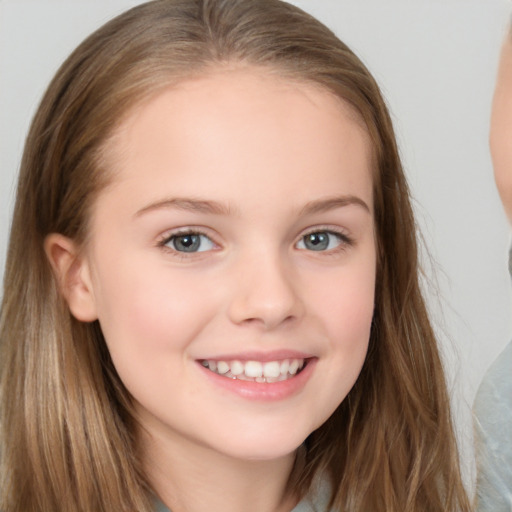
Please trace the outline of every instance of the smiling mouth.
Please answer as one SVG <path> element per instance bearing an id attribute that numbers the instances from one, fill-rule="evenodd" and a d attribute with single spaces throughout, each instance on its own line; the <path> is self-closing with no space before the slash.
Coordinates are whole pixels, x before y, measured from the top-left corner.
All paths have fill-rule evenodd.
<path id="1" fill-rule="evenodd" d="M 227 378 L 262 383 L 270 383 L 286 381 L 292 378 L 301 372 L 308 363 L 308 359 L 286 359 L 263 362 L 251 360 L 247 361 L 231 360 L 233 361 L 213 360 L 200 360 L 201 365 L 214 373 Z"/>

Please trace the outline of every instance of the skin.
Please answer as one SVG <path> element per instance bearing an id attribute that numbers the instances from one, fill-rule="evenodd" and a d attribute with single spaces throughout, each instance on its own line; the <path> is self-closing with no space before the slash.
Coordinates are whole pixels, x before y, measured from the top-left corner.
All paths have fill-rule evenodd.
<path id="1" fill-rule="evenodd" d="M 508 32 L 502 47 L 492 108 L 490 138 L 490 145 L 496 183 L 508 218 L 512 224 L 512 43 L 511 36 Z"/>
<path id="2" fill-rule="evenodd" d="M 154 490 L 173 511 L 291 511 L 296 500 L 284 492 L 297 449 L 310 433 L 324 423 L 353 387 L 366 355 L 374 304 L 376 249 L 375 250 L 370 145 L 356 114 L 333 95 L 307 84 L 293 83 L 253 68 L 225 69 L 169 89 L 134 110 L 107 146 L 108 162 L 115 179 L 98 197 L 93 212 L 87 246 L 79 251 L 72 241 L 54 234 L 47 239 L 47 252 L 61 279 L 72 312 L 80 321 L 99 319 L 113 362 L 126 388 L 133 395 L 141 429 L 139 430 L 144 459 Z M 307 380 L 284 398 L 247 398 L 211 378 L 198 361 L 228 354 L 272 359 L 276 351 L 298 351 L 312 357 Z M 179 253 L 171 236 L 188 231 L 200 231 L 204 236 L 200 253 Z M 327 234 L 329 246 L 321 251 L 311 250 L 303 240 L 310 231 Z"/>

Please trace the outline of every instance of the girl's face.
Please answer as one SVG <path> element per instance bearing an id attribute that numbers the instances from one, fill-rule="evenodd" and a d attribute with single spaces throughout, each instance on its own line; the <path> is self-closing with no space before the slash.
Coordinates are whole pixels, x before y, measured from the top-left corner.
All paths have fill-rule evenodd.
<path id="1" fill-rule="evenodd" d="M 512 107 L 512 35 L 508 32 L 503 43 L 493 103 L 491 121 L 490 142 L 495 178 L 501 198 L 510 222 L 512 223 Z"/>
<path id="2" fill-rule="evenodd" d="M 361 369 L 367 349 L 374 305 L 376 254 L 374 234 L 370 146 L 364 131 L 352 111 L 333 95 L 309 85 L 290 82 L 254 69 L 223 70 L 167 90 L 133 111 L 107 147 L 107 161 L 113 173 L 113 183 L 100 194 L 92 212 L 90 238 L 81 261 L 81 300 L 69 302 L 76 317 L 86 320 L 98 318 L 116 369 L 133 398 L 142 428 L 163 443 L 204 449 L 241 459 L 273 459 L 292 453 L 312 431 L 324 423 L 350 391 Z"/>

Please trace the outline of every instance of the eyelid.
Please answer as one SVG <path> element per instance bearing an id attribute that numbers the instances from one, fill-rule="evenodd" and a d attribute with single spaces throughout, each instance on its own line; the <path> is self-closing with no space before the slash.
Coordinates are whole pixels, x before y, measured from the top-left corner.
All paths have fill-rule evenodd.
<path id="1" fill-rule="evenodd" d="M 322 232 L 330 232 L 340 236 L 344 239 L 348 240 L 352 238 L 348 229 L 339 226 L 327 224 L 323 225 L 324 224 L 318 224 L 320 225 L 315 225 L 307 228 L 303 230 L 297 238 L 298 241 L 303 237 L 313 233 Z"/>

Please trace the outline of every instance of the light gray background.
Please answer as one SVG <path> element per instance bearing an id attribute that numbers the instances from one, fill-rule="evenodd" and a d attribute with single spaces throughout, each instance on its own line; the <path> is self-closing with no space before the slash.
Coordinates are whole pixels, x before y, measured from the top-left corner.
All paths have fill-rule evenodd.
<path id="1" fill-rule="evenodd" d="M 494 185 L 488 146 L 488 129 L 491 99 L 500 43 L 504 33 L 511 6 L 507 0 L 294 0 L 296 4 L 313 14 L 333 29 L 365 62 L 380 83 L 392 112 L 426 247 L 435 261 L 435 273 L 430 263 L 425 265 L 430 284 L 426 287 L 437 330 L 445 353 L 468 481 L 472 479 L 471 425 L 469 408 L 484 372 L 511 336 L 511 297 L 506 266 L 509 231 Z M 109 18 L 140 2 L 132 0 L 0 0 L 0 266 L 3 270 L 16 175 L 25 136 L 31 118 L 46 85 L 61 62 L 83 38 Z"/>

